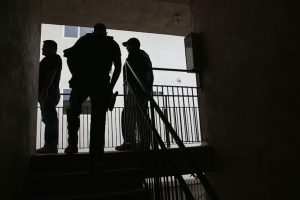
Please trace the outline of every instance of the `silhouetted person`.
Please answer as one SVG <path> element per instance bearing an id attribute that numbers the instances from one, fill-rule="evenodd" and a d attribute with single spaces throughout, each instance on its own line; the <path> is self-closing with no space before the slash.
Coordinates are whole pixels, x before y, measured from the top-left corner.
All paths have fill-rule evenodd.
<path id="1" fill-rule="evenodd" d="M 65 153 L 70 154 L 78 153 L 78 132 L 80 124 L 79 116 L 82 111 L 82 105 L 85 100 L 90 97 L 92 107 L 91 114 L 90 143 L 90 170 L 92 170 L 96 163 L 100 162 L 104 152 L 105 127 L 106 115 L 107 110 L 112 97 L 112 91 L 121 72 L 121 55 L 119 45 L 114 41 L 112 37 L 107 36 L 105 24 L 97 23 L 94 27 L 94 33 L 89 33 L 80 38 L 71 48 L 64 51 L 67 58 L 70 70 L 72 74 L 72 78 L 70 82 L 71 91 L 69 100 L 70 106 L 67 111 L 68 131 L 69 136 L 68 141 L 68 146 L 65 150 Z M 110 72 L 112 68 L 112 64 L 114 64 L 114 69 L 111 79 L 110 76 Z"/>
<path id="2" fill-rule="evenodd" d="M 131 38 L 126 42 L 121 43 L 127 48 L 128 54 L 127 61 L 132 68 L 135 73 L 138 77 L 143 85 L 145 92 L 142 88 L 126 64 L 125 64 L 123 68 L 123 72 L 124 80 L 129 84 L 131 89 L 134 93 L 136 98 L 141 104 L 141 110 L 140 110 L 138 105 L 132 94 L 130 94 L 129 89 L 125 84 L 125 102 L 124 109 L 122 113 L 122 133 L 124 142 L 121 146 L 117 146 L 115 149 L 119 151 L 128 150 L 137 147 L 138 142 L 142 146 L 140 147 L 149 148 L 150 143 L 149 139 L 151 130 L 147 124 L 145 119 L 142 113 L 142 111 L 147 112 L 149 96 L 150 96 L 152 92 L 153 80 L 153 75 L 152 64 L 149 55 L 145 51 L 140 49 L 140 41 L 136 38 Z M 135 135 L 136 127 L 139 134 L 137 138 L 136 133 Z"/>
<path id="3" fill-rule="evenodd" d="M 41 148 L 36 151 L 38 153 L 57 153 L 58 137 L 58 119 L 57 114 L 56 107 L 60 99 L 60 93 L 59 86 L 60 78 L 62 67 L 62 61 L 59 55 L 56 54 L 57 50 L 57 43 L 52 40 L 46 40 L 43 42 L 42 53 L 45 57 L 41 60 L 40 64 L 39 75 L 39 82 L 38 99 L 40 106 L 41 110 L 42 120 L 45 125 L 45 145 Z"/>

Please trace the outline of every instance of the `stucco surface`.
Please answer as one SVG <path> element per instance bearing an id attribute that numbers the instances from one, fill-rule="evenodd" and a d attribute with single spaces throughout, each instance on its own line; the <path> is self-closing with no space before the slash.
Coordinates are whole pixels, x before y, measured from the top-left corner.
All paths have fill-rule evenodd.
<path id="1" fill-rule="evenodd" d="M 299 122 L 299 96 L 297 92 L 299 88 L 299 37 L 297 12 L 296 5 L 288 1 L 281 0 L 271 1 L 232 1 L 214 0 L 210 1 L 196 0 L 192 3 L 194 15 L 193 19 L 194 29 L 202 34 L 202 39 L 204 58 L 203 67 L 203 90 L 200 97 L 201 131 L 204 136 L 213 147 L 216 153 L 216 171 L 208 174 L 211 181 L 223 200 L 284 199 L 300 199 L 297 189 L 299 174 L 299 158 L 298 153 L 300 149 Z"/>
<path id="2" fill-rule="evenodd" d="M 39 1 L 30 0 L 18 1 L 16 0 L 7 0 L 1 1 L 0 14 L 0 36 L 1 40 L 0 47 L 0 103 L 1 107 L 0 112 L 0 153 L 1 157 L 0 168 L 0 187 L 1 185 L 0 199 L 15 199 L 21 193 L 22 187 L 27 171 L 29 157 L 32 146 L 32 141 L 35 137 L 36 125 L 37 85 L 38 73 L 40 30 Z"/>
<path id="3" fill-rule="evenodd" d="M 186 36 L 191 30 L 190 17 L 190 9 L 188 0 L 91 0 L 87 1 L 81 0 L 43 0 L 42 19 L 42 23 L 64 25 L 71 25 L 92 27 L 95 23 L 100 22 L 106 24 L 109 29 L 125 30 L 132 31 L 155 33 Z M 174 18 L 174 15 L 179 15 L 178 20 L 179 18 L 178 24 Z"/>

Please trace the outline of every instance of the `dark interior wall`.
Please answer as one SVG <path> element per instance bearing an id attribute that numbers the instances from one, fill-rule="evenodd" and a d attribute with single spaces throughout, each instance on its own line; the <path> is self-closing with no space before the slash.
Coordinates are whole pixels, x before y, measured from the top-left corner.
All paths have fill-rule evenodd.
<path id="1" fill-rule="evenodd" d="M 203 79 L 204 87 L 200 99 L 200 105 L 202 133 L 212 145 L 216 154 L 216 170 L 207 175 L 220 195 L 222 200 L 293 199 L 300 199 L 299 187 L 299 157 L 300 143 L 299 96 L 299 58 L 299 5 L 298 1 L 275 0 L 262 0 L 258 1 L 248 0 L 191 0 L 191 8 L 193 16 L 193 27 L 196 32 L 202 33 L 202 44 L 204 58 L 203 65 Z"/>
<path id="2" fill-rule="evenodd" d="M 28 165 L 29 156 L 32 149 L 36 130 L 37 91 L 39 55 L 40 47 L 40 18 L 39 13 L 41 1 L 31 0 L 2 0 L 0 4 L 0 39 L 1 37 L 0 48 L 0 103 L 1 107 L 0 112 L 0 173 L 0 199 L 5 200 L 15 199 L 20 194 Z"/>

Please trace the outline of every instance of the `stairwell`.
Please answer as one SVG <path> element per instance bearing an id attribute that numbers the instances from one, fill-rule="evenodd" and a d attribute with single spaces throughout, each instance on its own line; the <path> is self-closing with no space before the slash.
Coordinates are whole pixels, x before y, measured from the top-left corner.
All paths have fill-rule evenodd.
<path id="1" fill-rule="evenodd" d="M 24 197 L 25 200 L 93 200 L 99 199 L 108 200 L 127 199 L 134 200 L 149 199 L 149 196 L 143 186 L 143 172 L 135 162 L 134 153 L 126 152 L 113 152 L 109 153 L 105 153 L 103 169 L 96 175 L 90 175 L 88 172 L 88 154 L 84 153 L 81 153 L 73 155 L 57 154 L 47 155 L 35 155 L 31 157 L 30 170 L 27 181 Z"/>

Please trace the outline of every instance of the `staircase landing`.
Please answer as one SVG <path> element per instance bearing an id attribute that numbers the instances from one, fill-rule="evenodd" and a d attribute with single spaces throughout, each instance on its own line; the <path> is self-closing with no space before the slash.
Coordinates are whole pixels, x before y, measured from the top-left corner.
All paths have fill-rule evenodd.
<path id="1" fill-rule="evenodd" d="M 73 155 L 69 155 L 61 153 L 56 154 L 37 154 L 32 156 L 31 161 L 30 173 L 32 172 L 36 173 L 41 172 L 41 173 L 70 172 L 74 171 L 78 172 L 87 171 L 88 167 L 88 163 L 89 157 L 88 153 L 78 153 Z M 135 168 L 141 166 L 137 163 L 140 161 L 145 168 L 145 174 L 151 174 L 154 168 L 160 165 L 164 166 L 167 165 L 168 160 L 165 159 L 165 152 L 159 151 L 157 152 L 153 151 L 145 152 L 142 156 L 132 151 L 106 151 L 103 158 L 104 169 L 111 170 L 109 169 L 114 169 Z M 201 143 L 200 145 L 189 147 L 187 147 L 187 152 L 193 159 L 197 161 L 201 171 L 211 171 L 213 166 L 212 167 L 212 162 L 213 154 L 211 146 L 206 143 Z M 175 161 L 179 168 L 182 173 L 191 173 L 191 169 L 185 161 L 186 156 L 178 149 L 169 149 L 168 152 Z"/>

